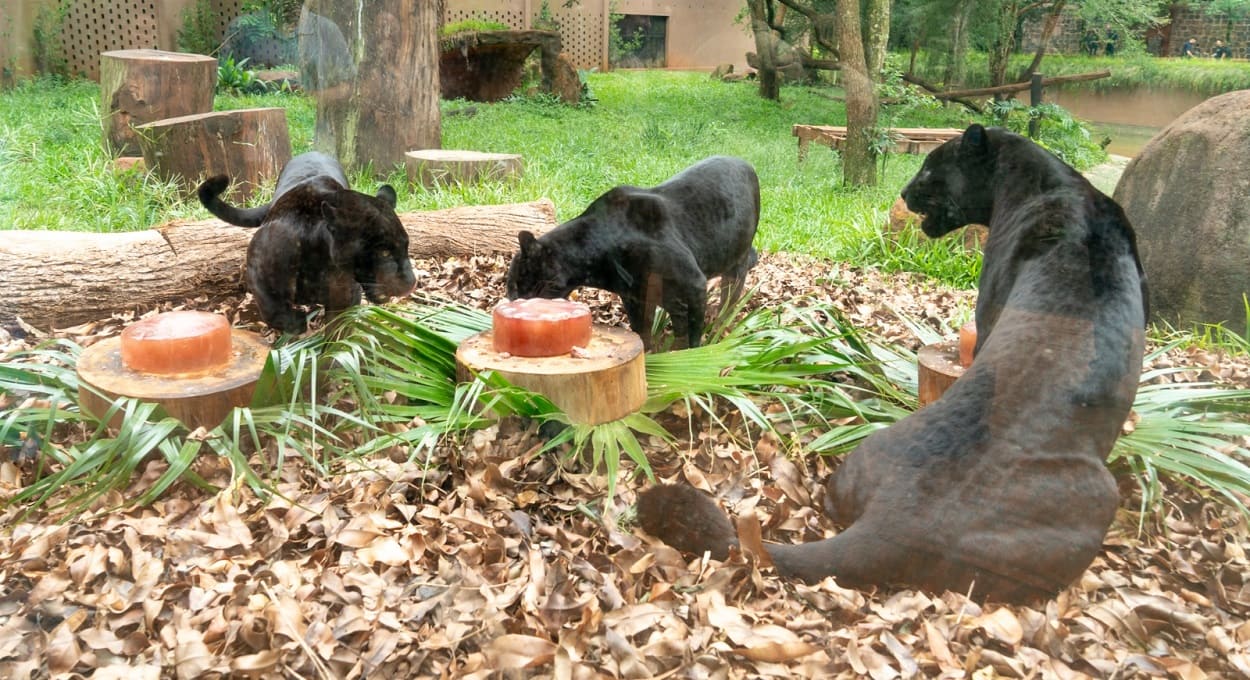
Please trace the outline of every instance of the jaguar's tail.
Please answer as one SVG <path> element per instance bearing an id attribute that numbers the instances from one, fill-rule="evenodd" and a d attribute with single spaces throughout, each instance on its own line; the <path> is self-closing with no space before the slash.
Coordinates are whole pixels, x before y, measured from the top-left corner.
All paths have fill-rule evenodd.
<path id="1" fill-rule="evenodd" d="M 648 489 L 638 496 L 637 508 L 639 523 L 647 533 L 684 552 L 697 555 L 708 553 L 713 559 L 725 560 L 731 548 L 739 545 L 736 531 L 731 521 L 710 496 L 690 486 L 678 485 L 660 485 Z M 856 584 L 865 582 L 856 565 L 839 563 L 849 561 L 839 557 L 833 543 L 837 538 L 794 545 L 768 543 L 765 548 L 779 574 L 786 577 L 794 577 L 809 582 L 815 582 L 833 574 Z"/>
<path id="2" fill-rule="evenodd" d="M 250 208 L 239 208 L 231 205 L 221 200 L 219 195 L 229 186 L 229 178 L 225 175 L 217 175 L 206 180 L 198 187 L 197 194 L 204 207 L 219 218 L 231 224 L 246 227 L 259 227 L 263 222 L 271 204 Z"/>
<path id="3" fill-rule="evenodd" d="M 917 587 L 931 592 L 952 591 L 970 593 L 974 600 L 1028 603 L 1051 597 L 1075 577 L 1067 570 L 1052 574 L 1040 560 L 1003 560 L 1001 564 L 969 555 L 970 560 L 953 557 L 944 550 L 927 545 L 923 537 L 901 541 L 869 523 L 857 521 L 833 538 L 798 544 L 763 544 L 779 575 L 813 583 L 833 575 L 841 586 L 858 588 L 895 585 Z M 691 486 L 665 485 L 649 488 L 637 497 L 638 522 L 647 533 L 684 552 L 697 555 L 709 553 L 713 559 L 725 560 L 731 547 L 740 545 L 733 524 L 712 498 Z M 1077 566 L 1076 576 L 1089 564 L 1087 559 Z"/>

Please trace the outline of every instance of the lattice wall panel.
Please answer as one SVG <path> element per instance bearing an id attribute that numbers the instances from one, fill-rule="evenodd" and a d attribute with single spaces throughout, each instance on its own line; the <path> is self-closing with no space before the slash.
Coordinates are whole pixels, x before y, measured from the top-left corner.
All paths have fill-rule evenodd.
<path id="1" fill-rule="evenodd" d="M 217 16 L 217 20 L 218 40 L 224 39 L 227 28 L 230 22 L 242 13 L 242 7 L 244 0 L 211 0 L 212 7 Z M 162 16 L 162 23 L 171 19 Z M 181 22 L 179 18 L 173 18 L 173 20 Z"/>
<path id="2" fill-rule="evenodd" d="M 71 74 L 82 74 L 98 80 L 100 52 L 124 49 L 153 48 L 158 46 L 157 0 L 78 0 L 69 8 L 64 21 L 61 35 L 64 54 Z"/>
<path id="3" fill-rule="evenodd" d="M 113 50 L 154 48 L 176 50 L 176 44 L 161 44 L 172 41 L 183 21 L 182 10 L 162 0 L 78 0 L 69 7 L 62 26 L 61 40 L 70 73 L 98 79 L 100 53 Z M 230 21 L 240 13 L 243 0 L 209 0 L 216 17 L 217 40 L 221 40 Z"/>
<path id="4" fill-rule="evenodd" d="M 603 18 L 600 12 L 575 8 L 553 12 L 559 25 L 564 49 L 576 68 L 585 69 L 601 66 L 602 57 L 606 52 L 603 31 Z"/>

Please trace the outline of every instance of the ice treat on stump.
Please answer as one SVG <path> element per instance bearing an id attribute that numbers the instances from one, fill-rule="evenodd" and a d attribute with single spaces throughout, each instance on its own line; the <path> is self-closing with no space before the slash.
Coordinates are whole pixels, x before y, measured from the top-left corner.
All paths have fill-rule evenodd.
<path id="1" fill-rule="evenodd" d="M 205 312 L 189 311 L 174 311 L 143 319 L 126 328 L 121 335 L 121 358 L 126 367 L 134 371 L 164 375 L 200 372 L 223 366 L 230 360 L 232 343 L 230 324 L 224 316 Z"/>
<path id="2" fill-rule="evenodd" d="M 646 400 L 645 362 L 641 337 L 627 329 L 591 323 L 590 311 L 586 305 L 563 299 L 533 299 L 503 301 L 493 311 L 493 327 L 463 340 L 456 351 L 457 371 L 460 380 L 471 380 L 474 375 L 490 371 L 514 385 L 545 396 L 574 423 L 595 425 L 620 419 L 638 410 Z"/>
<path id="3" fill-rule="evenodd" d="M 118 397 L 129 397 L 159 405 L 165 414 L 177 419 L 190 428 L 218 426 L 234 407 L 251 405 L 255 387 L 268 356 L 269 347 L 257 334 L 232 328 L 224 316 L 205 312 L 175 311 L 149 317 L 130 325 L 118 336 L 105 339 L 86 348 L 78 358 L 76 368 L 79 379 L 79 394 L 84 410 L 102 418 L 108 416 Z M 110 416 L 110 425 L 117 427 L 123 418 L 119 411 Z"/>
<path id="4" fill-rule="evenodd" d="M 962 367 L 967 368 L 971 366 L 974 356 L 974 351 L 977 339 L 977 333 L 975 321 L 968 321 L 959 328 L 959 362 Z"/>
<path id="5" fill-rule="evenodd" d="M 502 302 L 493 309 L 493 348 L 497 352 L 523 357 L 547 357 L 570 353 L 573 347 L 586 347 L 591 339 L 591 317 L 589 308 L 583 304 L 563 299 L 528 298 Z"/>

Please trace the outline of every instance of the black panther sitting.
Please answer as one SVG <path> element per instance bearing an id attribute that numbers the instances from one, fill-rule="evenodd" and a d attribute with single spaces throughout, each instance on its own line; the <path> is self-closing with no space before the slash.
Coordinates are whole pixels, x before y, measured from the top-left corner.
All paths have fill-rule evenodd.
<path id="1" fill-rule="evenodd" d="M 656 306 L 664 308 L 671 318 L 676 347 L 700 345 L 707 299 L 707 278 L 721 276 L 722 307 L 731 303 L 741 292 L 745 275 L 758 259 L 751 244 L 758 225 L 760 205 L 759 181 L 752 166 L 741 159 L 717 156 L 703 160 L 653 189 L 619 185 L 598 198 L 579 216 L 536 239 L 530 231 L 519 232 L 519 251 L 510 264 L 507 276 L 508 298 L 564 297 L 583 284 L 619 294 L 632 329 L 642 337 L 645 347 L 652 348 L 651 330 Z"/>
<path id="2" fill-rule="evenodd" d="M 376 197 L 350 190 L 343 169 L 335 159 L 320 153 L 310 152 L 294 157 L 284 168 L 278 180 L 273 199 L 267 205 L 251 208 L 238 208 L 222 201 L 218 196 L 230 184 L 227 175 L 214 176 L 200 185 L 198 195 L 205 208 L 224 221 L 243 227 L 261 227 L 249 244 L 245 276 L 248 289 L 256 298 L 264 323 L 282 332 L 301 333 L 307 328 L 306 317 L 298 305 L 321 304 L 328 317 L 360 302 L 362 291 L 373 302 L 384 302 L 392 296 L 406 296 L 415 288 L 415 278 L 408 255 L 408 235 L 395 213 L 396 195 L 390 185 L 381 186 Z"/>
<path id="3" fill-rule="evenodd" d="M 825 510 L 844 529 L 831 539 L 801 544 L 767 544 L 766 549 L 780 575 L 814 581 L 833 575 L 842 586 L 905 586 L 972 593 L 973 599 L 1024 602 L 1051 597 L 1081 575 L 1099 551 L 1118 504 L 1117 485 L 1104 464 L 1133 403 L 1143 358 L 1146 290 L 1133 231 L 1121 208 L 1070 167 L 1026 138 L 1002 129 L 974 126 L 932 152 L 902 194 L 910 210 L 923 214 L 922 230 L 933 238 L 972 222 L 989 225 L 975 317 L 978 336 L 973 364 L 937 401 L 867 438 L 841 464 L 826 483 Z M 679 549 L 722 559 L 739 543 L 733 525 L 710 497 L 690 486 L 656 486 L 638 497 L 639 524 L 650 534 Z"/>

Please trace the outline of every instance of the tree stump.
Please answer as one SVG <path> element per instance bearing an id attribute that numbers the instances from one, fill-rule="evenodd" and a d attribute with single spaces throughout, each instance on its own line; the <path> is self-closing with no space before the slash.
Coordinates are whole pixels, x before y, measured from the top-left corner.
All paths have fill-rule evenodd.
<path id="1" fill-rule="evenodd" d="M 546 396 L 575 423 L 595 425 L 620 419 L 638 410 L 646 400 L 645 362 L 642 342 L 638 335 L 626 329 L 597 324 L 592 326 L 591 341 L 577 356 L 570 354 L 548 357 L 521 357 L 497 353 L 493 347 L 492 331 L 485 331 L 463 340 L 455 356 L 461 380 L 486 370 L 493 370 L 512 384 Z"/>
<path id="2" fill-rule="evenodd" d="M 100 74 L 101 108 L 104 143 L 116 155 L 133 156 L 140 154 L 139 140 L 132 126 L 168 118 L 212 111 L 214 90 L 217 80 L 217 59 L 201 55 L 146 49 L 107 51 L 101 54 Z"/>
<path id="3" fill-rule="evenodd" d="M 960 363 L 960 348 L 957 340 L 923 346 L 918 353 L 918 391 L 919 405 L 924 406 L 937 400 L 966 370 Z"/>
<path id="4" fill-rule="evenodd" d="M 199 427 L 212 428 L 220 424 L 233 408 L 251 405 L 256 385 L 269 354 L 269 346 L 256 334 L 239 329 L 232 329 L 232 359 L 225 367 L 200 375 L 187 376 L 150 374 L 129 369 L 121 359 L 121 337 L 107 338 L 85 349 L 77 362 L 76 371 L 79 378 L 79 398 L 86 410 L 98 417 L 104 417 L 117 397 L 130 397 L 159 404 L 167 415 L 175 418 L 191 429 Z M 118 414 L 109 420 L 112 427 L 118 426 L 122 416 Z"/>
<path id="5" fill-rule="evenodd" d="M 160 178 L 180 180 L 192 190 L 203 177 L 226 174 L 235 182 L 234 199 L 244 201 L 267 179 L 276 178 L 292 155 L 284 109 L 280 108 L 259 108 L 196 114 L 160 120 L 137 127 L 146 165 Z"/>
<path id="6" fill-rule="evenodd" d="M 406 152 L 408 175 L 411 181 L 429 188 L 439 184 L 470 184 L 484 180 L 505 180 L 522 175 L 523 159 L 519 154 L 490 153 L 466 150 L 424 149 Z"/>

